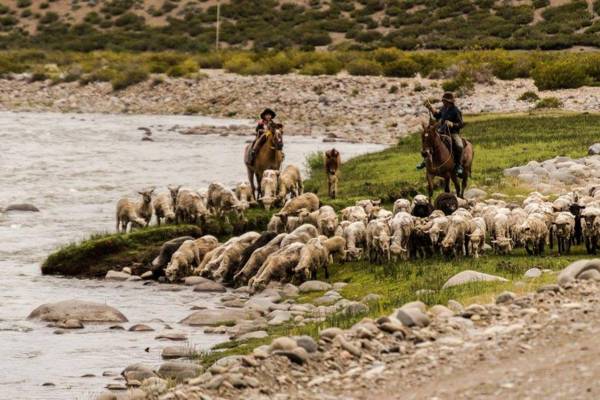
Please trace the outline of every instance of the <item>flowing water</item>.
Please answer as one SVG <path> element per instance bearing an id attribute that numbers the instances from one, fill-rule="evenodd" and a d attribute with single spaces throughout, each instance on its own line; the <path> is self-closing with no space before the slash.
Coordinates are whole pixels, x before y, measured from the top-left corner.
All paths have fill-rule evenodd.
<path id="1" fill-rule="evenodd" d="M 224 126 L 244 124 L 248 121 L 176 116 L 130 116 L 0 112 L 0 207 L 13 203 L 29 202 L 41 209 L 39 213 L 8 212 L 0 216 L 0 399 L 91 399 L 107 384 L 115 381 L 111 373 L 119 374 L 123 367 L 137 361 L 159 366 L 161 348 L 170 344 L 153 339 L 166 324 L 189 335 L 189 346 L 201 351 L 225 339 L 225 335 L 205 335 L 200 328 L 181 327 L 177 322 L 189 314 L 192 306 L 218 307 L 219 296 L 195 293 L 188 288 L 163 285 L 145 286 L 139 282 L 116 283 L 104 281 L 41 276 L 39 266 L 49 252 L 61 245 L 84 238 L 94 232 L 114 231 L 114 205 L 121 196 L 136 197 L 136 190 L 150 186 L 165 192 L 167 184 L 181 184 L 194 188 L 204 188 L 214 179 L 228 185 L 247 179 L 241 156 L 247 137 L 207 135 L 201 136 L 181 135 L 171 128 L 204 125 Z M 55 335 L 55 329 L 42 322 L 26 320 L 27 315 L 41 303 L 77 299 L 106 303 L 119 309 L 129 319 L 124 328 L 136 323 L 147 323 L 158 332 L 133 332 L 109 329 L 108 325 L 88 325 L 83 329 Z M 302 166 L 307 154 L 332 147 L 315 138 L 285 137 L 286 162 Z M 335 143 L 345 157 L 382 149 L 379 145 Z M 142 132 L 136 129 L 143 126 L 152 128 L 154 142 L 141 142 Z"/>

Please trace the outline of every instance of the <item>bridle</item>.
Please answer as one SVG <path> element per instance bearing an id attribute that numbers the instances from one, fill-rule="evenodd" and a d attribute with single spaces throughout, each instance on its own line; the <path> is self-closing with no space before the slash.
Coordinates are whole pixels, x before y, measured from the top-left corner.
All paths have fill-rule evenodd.
<path id="1" fill-rule="evenodd" d="M 438 174 L 443 166 L 444 166 L 453 158 L 452 149 L 452 144 L 450 145 L 450 149 L 448 158 L 441 163 L 440 165 L 436 166 L 433 165 L 433 154 L 434 144 L 428 143 L 428 146 L 422 149 L 422 156 L 428 160 L 434 173 Z M 428 142 L 434 140 L 428 136 L 430 135 L 441 135 L 437 132 L 437 128 L 432 123 L 434 120 L 433 116 L 430 110 L 430 124 L 424 130 L 423 136 L 427 139 Z M 448 136 L 450 136 L 449 128 L 446 125 L 441 128 L 448 130 Z M 422 144 L 425 144 L 425 140 L 422 140 Z"/>

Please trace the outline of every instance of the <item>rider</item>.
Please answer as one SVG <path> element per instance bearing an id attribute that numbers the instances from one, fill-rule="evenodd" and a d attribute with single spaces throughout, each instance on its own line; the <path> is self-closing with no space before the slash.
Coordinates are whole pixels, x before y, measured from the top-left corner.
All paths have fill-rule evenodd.
<path id="1" fill-rule="evenodd" d="M 462 165 L 461 165 L 464 147 L 462 139 L 460 136 L 460 130 L 464 125 L 461 111 L 458 108 L 455 104 L 454 95 L 450 92 L 445 92 L 442 98 L 443 106 L 436 112 L 428 101 L 425 105 L 432 114 L 435 119 L 440 122 L 438 133 L 450 133 L 454 147 L 454 156 L 456 172 L 459 177 L 462 177 L 464 171 Z M 423 169 L 426 164 L 424 159 L 417 167 L 417 169 Z"/>
<path id="2" fill-rule="evenodd" d="M 256 137 L 252 146 L 250 157 L 250 161 L 251 165 L 254 161 L 258 151 L 264 143 L 266 139 L 265 131 L 271 131 L 271 124 L 273 123 L 273 119 L 276 117 L 276 113 L 272 110 L 270 108 L 266 108 L 260 115 L 261 120 L 258 123 L 256 129 Z"/>

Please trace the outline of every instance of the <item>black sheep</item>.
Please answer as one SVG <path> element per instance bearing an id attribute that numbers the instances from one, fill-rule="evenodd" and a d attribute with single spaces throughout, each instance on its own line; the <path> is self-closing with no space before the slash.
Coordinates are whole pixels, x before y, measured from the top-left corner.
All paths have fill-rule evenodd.
<path id="1" fill-rule="evenodd" d="M 458 204 L 458 200 L 455 194 L 451 193 L 447 193 L 443 192 L 437 197 L 435 201 L 435 209 L 443 211 L 445 215 L 450 215 L 459 208 Z"/>
<path id="2" fill-rule="evenodd" d="M 583 242 L 583 238 L 581 220 L 581 211 L 586 207 L 573 202 L 569 207 L 569 212 L 575 216 L 575 234 L 573 239 L 575 244 L 579 245 Z"/>

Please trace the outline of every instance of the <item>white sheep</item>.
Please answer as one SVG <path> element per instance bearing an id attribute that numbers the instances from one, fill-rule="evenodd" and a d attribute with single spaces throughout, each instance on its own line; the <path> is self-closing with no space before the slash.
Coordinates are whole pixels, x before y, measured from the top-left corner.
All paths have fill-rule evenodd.
<path id="1" fill-rule="evenodd" d="M 254 292 L 264 289 L 269 282 L 273 280 L 284 281 L 289 281 L 292 276 L 294 268 L 296 267 L 300 259 L 300 254 L 305 245 L 304 243 L 293 243 L 288 246 L 282 247 L 281 249 L 270 255 L 254 277 L 250 279 L 249 284 Z"/>
<path id="2" fill-rule="evenodd" d="M 161 220 L 164 219 L 164 222 L 168 224 L 176 222 L 175 210 L 173 206 L 172 198 L 170 193 L 162 193 L 155 197 L 152 202 L 158 226 L 162 225 L 161 224 Z"/>
<path id="3" fill-rule="evenodd" d="M 345 221 L 340 224 L 341 227 L 345 222 L 349 225 L 343 229 L 343 236 L 346 240 L 347 256 L 347 260 L 360 260 L 363 254 L 363 250 L 366 245 L 366 226 L 364 222 L 358 221 L 350 223 L 349 221 Z"/>
<path id="4" fill-rule="evenodd" d="M 392 257 L 396 262 L 399 258 L 403 260 L 409 260 L 409 242 L 414 226 L 414 221 L 412 216 L 408 212 L 400 211 L 388 222 L 391 230 L 391 241 L 390 250 Z"/>
<path id="5" fill-rule="evenodd" d="M 539 255 L 543 253 L 545 244 L 549 234 L 548 228 L 542 214 L 533 213 L 529 215 L 525 222 L 517 229 L 520 237 L 520 242 L 523 243 L 528 254 Z"/>
<path id="6" fill-rule="evenodd" d="M 273 174 L 263 175 L 260 183 L 261 187 L 261 196 L 260 201 L 263 205 L 267 212 L 277 200 L 276 196 L 277 186 L 277 176 L 273 176 Z"/>
<path id="7" fill-rule="evenodd" d="M 277 215 L 281 217 L 284 222 L 288 216 L 296 216 L 303 208 L 311 212 L 318 210 L 320 201 L 318 197 L 313 193 L 304 193 L 287 201 L 283 207 Z"/>
<path id="8" fill-rule="evenodd" d="M 512 250 L 513 240 L 510 236 L 509 231 L 508 219 L 508 215 L 503 213 L 499 213 L 494 216 L 492 223 L 491 232 L 492 242 L 491 240 L 492 246 L 497 254 L 509 254 Z M 514 231 L 517 232 L 519 228 L 515 228 Z M 487 227 L 487 220 L 486 225 Z"/>
<path id="9" fill-rule="evenodd" d="M 235 194 L 237 198 L 241 203 L 243 208 L 247 209 L 251 206 L 256 204 L 252 190 L 250 184 L 247 182 L 241 182 L 236 185 Z"/>
<path id="10" fill-rule="evenodd" d="M 382 263 L 386 261 L 391 262 L 390 245 L 390 229 L 388 223 L 382 220 L 371 220 L 367 226 L 367 254 L 370 262 Z"/>
<path id="11" fill-rule="evenodd" d="M 588 254 L 596 254 L 598 246 L 600 245 L 600 207 L 589 205 L 581 212 L 582 222 L 582 230 L 584 241 Z"/>
<path id="12" fill-rule="evenodd" d="M 273 232 L 278 234 L 286 232 L 286 224 L 284 224 L 282 220 L 279 216 L 275 215 L 273 215 L 269 221 L 267 225 L 267 231 Z"/>
<path id="13" fill-rule="evenodd" d="M 309 240 L 305 246 L 301 249 L 298 263 L 294 269 L 294 279 L 299 283 L 300 283 L 308 279 L 317 279 L 317 273 L 320 268 L 327 270 L 327 265 L 329 261 L 329 254 L 327 249 L 324 245 L 323 237 L 317 237 Z"/>
<path id="14" fill-rule="evenodd" d="M 437 216 L 430 218 L 429 223 L 425 226 L 424 231 L 427 235 L 428 233 L 432 245 L 435 251 L 437 251 L 447 232 L 450 224 L 450 219 L 442 214 L 441 216 Z"/>
<path id="15" fill-rule="evenodd" d="M 324 241 L 324 245 L 327 249 L 329 256 L 329 260 L 331 263 L 336 259 L 342 263 L 346 258 L 346 241 L 344 237 L 338 236 L 334 236 L 329 238 Z M 325 269 L 326 276 L 327 280 L 329 277 L 327 269 Z"/>
<path id="16" fill-rule="evenodd" d="M 308 224 L 304 224 L 299 227 L 293 231 L 289 234 L 282 240 L 281 247 L 285 247 L 290 244 L 295 243 L 306 243 L 312 238 L 318 237 L 319 234 L 317 228 L 312 225 Z"/>
<path id="17" fill-rule="evenodd" d="M 183 189 L 178 192 L 175 209 L 176 221 L 178 223 L 202 224 L 205 223 L 208 215 L 208 212 L 200 195 L 192 190 Z"/>
<path id="18" fill-rule="evenodd" d="M 399 213 L 399 212 L 403 212 L 410 213 L 411 209 L 411 204 L 409 200 L 401 198 L 402 199 L 398 199 L 394 202 L 393 209 L 393 214 L 395 215 Z"/>
<path id="19" fill-rule="evenodd" d="M 289 165 L 279 174 L 278 191 L 277 200 L 282 203 L 287 199 L 288 193 L 291 197 L 295 197 L 303 193 L 303 186 L 302 177 L 299 168 L 293 165 Z"/>
<path id="20" fill-rule="evenodd" d="M 208 207 L 212 214 L 221 217 L 225 216 L 225 221 L 229 224 L 228 213 L 235 212 L 240 218 L 244 219 L 244 208 L 233 192 L 219 183 L 214 182 L 209 185 L 208 192 Z"/>
<path id="21" fill-rule="evenodd" d="M 126 232 L 129 224 L 131 224 L 130 230 L 134 225 L 140 227 L 147 227 L 149 224 L 153 214 L 152 200 L 152 196 L 154 189 L 147 190 L 138 192 L 142 197 L 141 201 L 136 202 L 127 198 L 120 199 L 117 203 L 116 212 L 116 228 L 117 232 Z"/>
<path id="22" fill-rule="evenodd" d="M 485 243 L 486 233 L 487 230 L 485 220 L 481 217 L 476 217 L 469 221 L 469 225 L 470 223 L 468 238 L 469 236 L 469 244 L 470 252 L 474 258 L 478 258 L 483 251 L 483 247 Z"/>
<path id="23" fill-rule="evenodd" d="M 242 258 L 244 250 L 250 246 L 254 241 L 260 237 L 260 234 L 256 232 L 250 231 L 238 237 L 236 241 L 224 251 L 222 259 L 218 266 L 212 275 L 212 279 L 218 282 L 228 281 L 232 279 Z"/>
<path id="24" fill-rule="evenodd" d="M 170 282 L 175 282 L 182 278 L 190 275 L 194 266 L 199 264 L 200 261 L 199 252 L 194 240 L 186 240 L 173 254 L 165 270 L 165 275 Z"/>
<path id="25" fill-rule="evenodd" d="M 341 212 L 341 217 L 342 221 L 358 222 L 362 222 L 366 225 L 369 219 L 366 210 L 361 206 L 349 206 L 351 207 L 344 208 Z"/>
<path id="26" fill-rule="evenodd" d="M 336 229 L 338 224 L 338 218 L 336 213 L 334 209 L 330 206 L 323 206 L 318 210 L 317 224 L 320 234 L 330 237 L 334 235 Z"/>
<path id="27" fill-rule="evenodd" d="M 575 218 L 569 211 L 563 211 L 556 214 L 552 228 L 552 234 L 557 242 L 559 255 L 562 254 L 568 254 L 570 251 L 571 243 L 574 239 L 575 231 Z"/>
<path id="28" fill-rule="evenodd" d="M 240 286 L 246 284 L 250 278 L 254 276 L 269 256 L 280 249 L 280 245 L 282 241 L 287 235 L 286 233 L 281 233 L 264 246 L 257 249 L 253 252 L 246 263 L 234 276 L 234 282 L 236 286 Z"/>
<path id="29" fill-rule="evenodd" d="M 469 224 L 469 220 L 461 215 L 450 216 L 450 224 L 447 232 L 441 244 L 442 252 L 447 256 L 452 255 L 456 257 L 461 256 L 465 254 L 465 239 L 468 232 Z"/>

